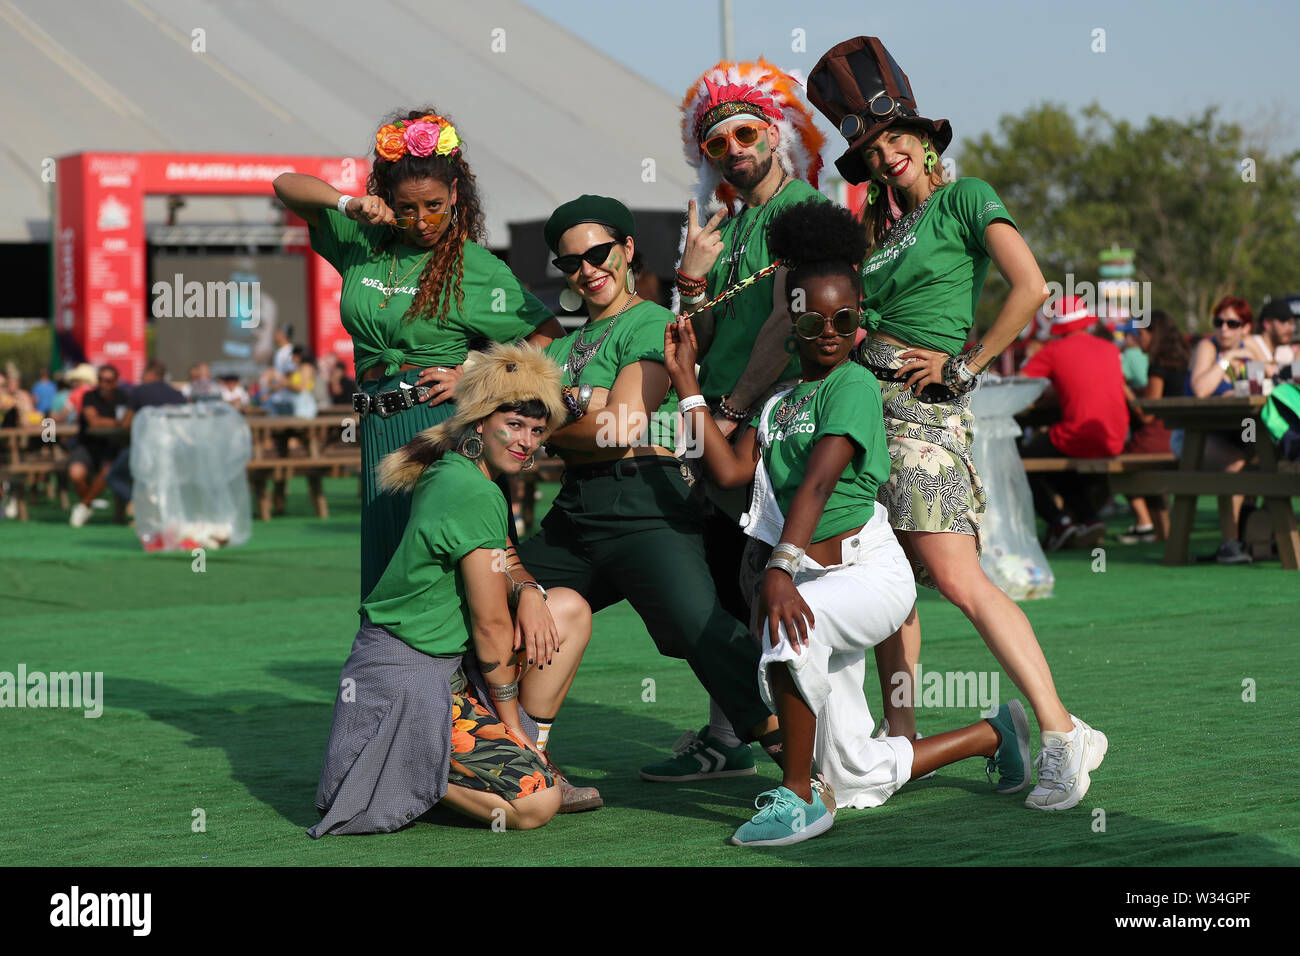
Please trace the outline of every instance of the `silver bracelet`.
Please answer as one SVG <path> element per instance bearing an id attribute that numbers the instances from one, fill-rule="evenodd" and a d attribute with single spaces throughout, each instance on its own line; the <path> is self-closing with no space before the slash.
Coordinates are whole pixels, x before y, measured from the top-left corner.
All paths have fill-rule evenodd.
<path id="1" fill-rule="evenodd" d="M 696 408 L 704 407 L 707 408 L 707 402 L 701 394 L 687 396 L 679 399 L 679 411 L 684 414 Z"/>
<path id="2" fill-rule="evenodd" d="M 801 562 L 805 554 L 805 550 L 787 542 L 780 542 L 774 548 L 772 554 L 776 556 L 780 556 L 788 558 L 794 562 L 796 566 Z"/>
<path id="3" fill-rule="evenodd" d="M 521 593 L 524 588 L 536 588 L 541 594 L 544 601 L 548 600 L 545 588 L 535 581 L 528 580 L 516 582 L 511 578 L 513 589 L 513 596 L 517 601 Z"/>
<path id="4" fill-rule="evenodd" d="M 793 580 L 796 576 L 797 566 L 794 562 L 787 558 L 780 556 L 774 554 L 767 562 L 765 569 L 778 569 L 787 573 Z"/>
<path id="5" fill-rule="evenodd" d="M 507 701 L 517 698 L 519 689 L 517 679 L 507 684 L 501 685 L 488 685 L 489 693 L 493 700 L 500 701 Z"/>
<path id="6" fill-rule="evenodd" d="M 346 207 L 349 202 L 356 197 L 344 194 L 340 196 L 340 198 L 336 204 L 337 211 L 346 217 Z"/>
<path id="7" fill-rule="evenodd" d="M 580 408 L 585 412 L 587 409 L 593 393 L 594 389 L 592 385 L 584 383 L 578 387 L 577 401 Z"/>

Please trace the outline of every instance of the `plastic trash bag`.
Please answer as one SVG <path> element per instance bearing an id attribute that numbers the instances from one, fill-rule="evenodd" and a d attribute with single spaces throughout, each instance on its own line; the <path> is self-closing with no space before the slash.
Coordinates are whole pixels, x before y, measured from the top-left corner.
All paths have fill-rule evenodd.
<path id="1" fill-rule="evenodd" d="M 242 413 L 225 403 L 145 407 L 135 414 L 131 428 L 130 465 L 132 475 L 135 530 L 146 550 L 158 550 L 227 547 L 246 543 L 252 535 L 251 509 L 246 467 L 252 452 L 251 431 Z"/>
<path id="2" fill-rule="evenodd" d="M 1052 597 L 1055 579 L 1038 539 L 1031 490 L 1015 444 L 1023 432 L 1013 416 L 1034 402 L 1048 384 L 1048 379 L 987 377 L 972 394 L 971 411 L 975 418 L 972 455 L 988 496 L 981 526 L 982 548 L 981 565 L 990 579 L 1014 600 Z"/>

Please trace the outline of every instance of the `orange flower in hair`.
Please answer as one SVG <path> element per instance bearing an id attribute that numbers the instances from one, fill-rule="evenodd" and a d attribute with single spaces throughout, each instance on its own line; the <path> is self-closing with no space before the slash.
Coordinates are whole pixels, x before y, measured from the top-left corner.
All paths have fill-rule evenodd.
<path id="1" fill-rule="evenodd" d="M 390 162 L 396 162 L 407 151 L 403 131 L 396 124 L 387 124 L 379 129 L 376 134 L 376 151 L 379 157 Z"/>

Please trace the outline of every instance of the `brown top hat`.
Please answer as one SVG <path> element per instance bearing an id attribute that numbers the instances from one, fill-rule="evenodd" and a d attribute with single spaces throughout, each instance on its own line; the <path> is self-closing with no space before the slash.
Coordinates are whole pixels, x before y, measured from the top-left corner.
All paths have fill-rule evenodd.
<path id="1" fill-rule="evenodd" d="M 855 184 L 867 181 L 871 174 L 859 150 L 884 129 L 899 124 L 921 127 L 932 133 L 934 150 L 941 154 L 951 141 L 953 132 L 947 119 L 932 120 L 919 115 L 908 78 L 878 38 L 861 36 L 839 43 L 824 54 L 808 76 L 807 97 L 819 111 L 837 125 L 850 147 L 835 163 L 845 181 Z"/>

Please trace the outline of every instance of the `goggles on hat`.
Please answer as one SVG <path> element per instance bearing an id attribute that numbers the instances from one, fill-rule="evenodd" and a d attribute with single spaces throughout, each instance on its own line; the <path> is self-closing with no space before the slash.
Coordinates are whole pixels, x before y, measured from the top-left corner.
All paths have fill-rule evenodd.
<path id="1" fill-rule="evenodd" d="M 848 336 L 854 334 L 859 326 L 860 312 L 855 309 L 846 308 L 838 311 L 829 318 L 815 312 L 802 313 L 794 322 L 796 333 L 805 340 L 814 340 L 821 336 L 827 322 L 831 323 L 836 334 L 840 336 Z"/>
<path id="2" fill-rule="evenodd" d="M 552 259 L 552 264 L 564 275 L 572 275 L 580 270 L 583 260 L 594 267 L 601 267 L 609 256 L 612 248 L 618 243 L 611 241 L 591 247 L 581 254 L 570 254 L 562 255 Z"/>
<path id="3" fill-rule="evenodd" d="M 865 112 L 847 115 L 840 121 L 839 130 L 844 137 L 851 141 L 862 135 L 871 126 L 884 119 L 896 116 L 917 116 L 916 112 L 904 106 L 901 100 L 896 100 L 888 95 L 883 89 L 869 100 Z"/>
<path id="4" fill-rule="evenodd" d="M 427 214 L 421 217 L 403 217 L 395 218 L 392 225 L 400 229 L 407 229 L 415 227 L 419 223 L 424 223 L 435 227 L 441 225 L 450 215 L 450 211 L 442 211 Z"/>
<path id="5" fill-rule="evenodd" d="M 745 148 L 753 146 L 758 140 L 760 133 L 768 128 L 768 124 L 755 122 L 742 125 L 723 131 L 705 140 L 701 145 L 701 149 L 713 159 L 719 159 L 727 153 L 729 140 L 734 140 L 738 146 Z"/>

